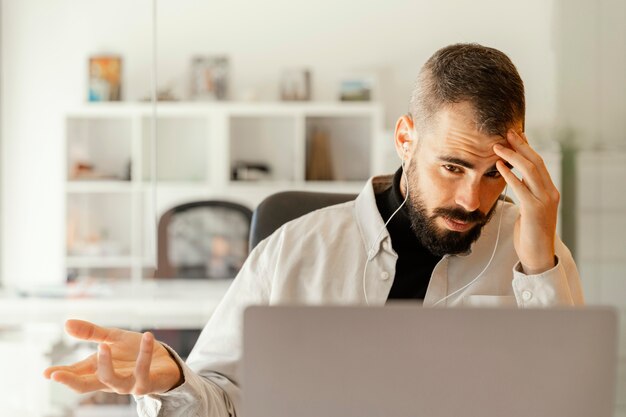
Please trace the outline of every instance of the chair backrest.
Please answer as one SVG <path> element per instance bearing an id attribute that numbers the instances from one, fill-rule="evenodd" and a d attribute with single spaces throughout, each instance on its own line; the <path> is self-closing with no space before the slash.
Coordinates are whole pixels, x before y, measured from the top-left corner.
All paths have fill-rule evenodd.
<path id="1" fill-rule="evenodd" d="M 288 191 L 271 195 L 261 202 L 254 212 L 252 220 L 249 244 L 250 251 L 261 241 L 270 235 L 282 225 L 305 214 L 324 207 L 350 201 L 355 199 L 358 194 L 347 194 L 316 192 Z"/>
<path id="2" fill-rule="evenodd" d="M 158 259 L 155 277 L 160 278 L 232 278 L 236 275 L 247 257 L 252 211 L 247 207 L 229 201 L 209 200 L 186 203 L 171 208 L 161 216 L 158 228 Z"/>

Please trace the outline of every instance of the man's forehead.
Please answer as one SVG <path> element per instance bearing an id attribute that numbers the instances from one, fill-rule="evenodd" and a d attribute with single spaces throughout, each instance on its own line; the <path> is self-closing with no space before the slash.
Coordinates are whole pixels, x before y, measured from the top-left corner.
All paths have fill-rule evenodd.
<path id="1" fill-rule="evenodd" d="M 476 157 L 487 158 L 494 157 L 493 146 L 498 143 L 510 148 L 510 146 L 504 135 L 493 135 L 481 131 L 480 126 L 476 123 L 473 110 L 470 105 L 463 103 L 459 103 L 453 105 L 447 106 L 437 113 L 437 120 L 430 133 L 431 138 L 427 141 L 431 148 L 440 152 L 445 151 L 454 151 L 472 154 Z M 521 132 L 521 122 L 520 122 L 511 127 L 517 131 Z"/>

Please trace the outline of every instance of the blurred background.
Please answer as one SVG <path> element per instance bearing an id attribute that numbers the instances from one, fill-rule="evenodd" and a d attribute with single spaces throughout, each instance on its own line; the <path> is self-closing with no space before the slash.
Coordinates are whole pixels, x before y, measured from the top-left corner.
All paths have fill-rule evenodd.
<path id="1" fill-rule="evenodd" d="M 287 189 L 358 192 L 371 175 L 394 172 L 398 165 L 392 134 L 396 119 L 406 112 L 411 88 L 421 65 L 436 49 L 455 42 L 478 42 L 509 54 L 525 82 L 527 97 L 526 130 L 531 143 L 541 152 L 562 194 L 559 233 L 572 251 L 579 267 L 588 303 L 618 306 L 622 319 L 616 416 L 626 416 L 626 212 L 626 2 L 619 0 L 529 0 L 524 3 L 498 0 L 408 0 L 336 1 L 238 0 L 212 2 L 193 0 L 1 0 L 0 5 L 0 294 L 0 414 L 10 416 L 92 416 L 135 415 L 130 398 L 105 395 L 79 396 L 40 377 L 46 365 L 71 362 L 93 352 L 93 347 L 62 336 L 62 321 L 72 316 L 135 330 L 151 329 L 185 356 L 248 253 L 249 214 L 265 196 Z M 149 102 L 155 93 L 158 107 Z"/>

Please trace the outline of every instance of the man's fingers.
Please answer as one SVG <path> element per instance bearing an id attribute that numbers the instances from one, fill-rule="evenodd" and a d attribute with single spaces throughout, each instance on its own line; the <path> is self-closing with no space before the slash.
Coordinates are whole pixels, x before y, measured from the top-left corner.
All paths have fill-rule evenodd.
<path id="1" fill-rule="evenodd" d="M 115 372 L 110 347 L 103 343 L 98 346 L 97 361 L 97 367 L 96 376 L 102 383 L 110 388 L 116 393 L 125 394 L 129 393 L 134 384 L 134 378 L 132 375 L 125 377 L 119 375 Z"/>
<path id="2" fill-rule="evenodd" d="M 546 189 L 556 188 L 551 178 L 543 159 L 530 145 L 526 136 L 522 131 L 521 135 L 511 128 L 507 134 L 507 140 L 512 146 L 514 150 L 518 152 L 532 163 L 536 168 L 537 172 L 540 176 Z"/>
<path id="3" fill-rule="evenodd" d="M 56 370 L 51 375 L 52 380 L 63 384 L 78 393 L 84 393 L 101 390 L 104 391 L 111 391 L 102 382 L 97 379 L 95 375 L 77 375 L 65 370 Z"/>
<path id="4" fill-rule="evenodd" d="M 533 194 L 534 195 L 539 198 L 544 198 L 546 191 L 543 179 L 541 177 L 536 166 L 532 162 L 525 158 L 520 153 L 507 148 L 501 145 L 495 145 L 493 149 L 495 153 L 520 171 L 523 177 L 525 183 Z M 511 183 L 507 180 L 509 184 Z"/>
<path id="5" fill-rule="evenodd" d="M 523 201 L 527 201 L 535 198 L 534 196 L 528 188 L 506 165 L 503 161 L 500 160 L 496 162 L 496 167 L 506 182 L 513 190 L 519 198 Z"/>
<path id="6" fill-rule="evenodd" d="M 44 372 L 44 377 L 50 379 L 52 373 L 61 370 L 73 373 L 78 375 L 82 375 L 88 373 L 94 373 L 96 369 L 96 360 L 95 355 L 90 355 L 89 357 L 83 360 L 67 366 L 54 366 L 47 368 Z"/>
<path id="7" fill-rule="evenodd" d="M 96 342 L 103 342 L 110 341 L 115 334 L 115 329 L 109 329 L 98 326 L 90 322 L 79 320 L 71 319 L 66 321 L 65 325 L 65 329 L 68 334 L 78 339 Z"/>
<path id="8" fill-rule="evenodd" d="M 507 140 L 512 147 L 513 150 L 520 153 L 525 157 L 534 163 L 538 163 L 542 162 L 540 155 L 530 146 L 527 139 L 525 135 L 519 133 L 512 129 L 507 132 Z"/>
<path id="9" fill-rule="evenodd" d="M 135 384 L 133 393 L 137 395 L 142 395 L 148 393 L 151 387 L 150 376 L 150 368 L 154 347 L 154 336 L 149 332 L 145 332 L 142 337 L 139 354 L 137 358 L 135 370 L 134 369 Z"/>

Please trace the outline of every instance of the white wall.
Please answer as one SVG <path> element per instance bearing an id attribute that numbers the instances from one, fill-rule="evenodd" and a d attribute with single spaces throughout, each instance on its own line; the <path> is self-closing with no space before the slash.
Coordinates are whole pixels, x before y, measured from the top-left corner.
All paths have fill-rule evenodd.
<path id="1" fill-rule="evenodd" d="M 313 72 L 314 100 L 334 100 L 337 95 L 337 83 L 343 74 L 361 71 L 378 73 L 381 80 L 381 99 L 386 106 L 388 127 L 406 109 L 410 89 L 420 65 L 437 48 L 455 42 L 475 41 L 499 48 L 508 53 L 517 65 L 526 83 L 528 107 L 528 128 L 539 136 L 552 124 L 556 114 L 556 67 L 553 49 L 553 1 L 527 0 L 521 8 L 519 2 L 496 0 L 462 1 L 371 0 L 366 3 L 358 0 L 331 0 L 303 1 L 285 0 L 212 2 L 196 0 L 161 0 L 159 7 L 159 78 L 164 83 L 171 83 L 179 94 L 186 94 L 188 66 L 191 54 L 226 53 L 231 58 L 233 97 L 238 98 L 253 90 L 262 99 L 277 99 L 280 71 L 286 67 L 310 67 Z M 114 52 L 124 56 L 124 98 L 130 101 L 148 95 L 150 80 L 151 22 L 151 0 L 2 0 L 2 100 L 4 107 L 2 170 L 3 214 L 1 229 L 3 242 L 2 275 L 5 284 L 54 283 L 63 281 L 64 230 L 63 157 L 63 112 L 82 103 L 86 95 L 86 60 L 89 53 Z"/>
<path id="2" fill-rule="evenodd" d="M 581 147 L 587 149 L 601 147 L 626 149 L 626 2 L 622 0 L 559 0 L 555 2 L 554 42 L 557 64 L 557 118 L 559 125 L 573 130 L 575 138 Z"/>

